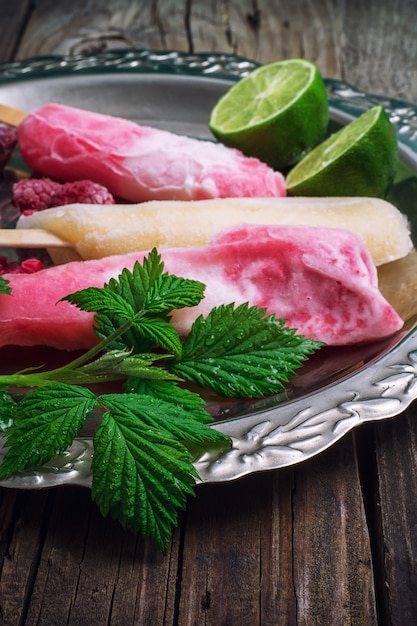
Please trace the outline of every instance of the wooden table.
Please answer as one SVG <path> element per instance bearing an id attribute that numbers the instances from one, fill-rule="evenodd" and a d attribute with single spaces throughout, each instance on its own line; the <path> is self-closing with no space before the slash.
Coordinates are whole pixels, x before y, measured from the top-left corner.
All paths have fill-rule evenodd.
<path id="1" fill-rule="evenodd" d="M 5 625 L 34 624 L 38 626 L 160 624 L 234 626 L 255 625 L 409 625 L 417 623 L 417 430 L 415 408 L 397 418 L 359 428 L 326 452 L 302 464 L 280 471 L 254 475 L 230 484 L 200 486 L 174 534 L 168 554 L 164 557 L 153 546 L 100 516 L 86 489 L 67 487 L 46 491 L 0 490 L 0 623 Z M 324 76 L 343 79 L 367 91 L 417 102 L 417 0 L 335 0 L 326 3 L 321 0 L 223 0 L 219 1 L 45 0 L 0 0 L 0 62 L 48 54 L 86 54 L 114 48 L 147 48 L 231 52 L 264 62 L 282 58 L 305 57 L 316 63 Z"/>

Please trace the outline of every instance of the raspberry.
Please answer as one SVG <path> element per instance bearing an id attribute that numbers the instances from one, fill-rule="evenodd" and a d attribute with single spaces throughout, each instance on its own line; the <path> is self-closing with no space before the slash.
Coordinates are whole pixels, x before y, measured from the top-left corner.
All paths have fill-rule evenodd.
<path id="1" fill-rule="evenodd" d="M 34 258 L 30 258 L 23 261 L 19 264 L 19 263 L 15 261 L 11 262 L 4 256 L 0 256 L 0 275 L 8 274 L 27 273 L 34 273 L 41 270 L 44 266 L 42 262 L 38 259 Z"/>
<path id="2" fill-rule="evenodd" d="M 23 260 L 20 265 L 20 272 L 23 273 L 34 273 L 39 271 L 43 269 L 44 265 L 43 265 L 42 261 L 36 258 L 30 258 Z"/>
<path id="3" fill-rule="evenodd" d="M 61 185 L 47 178 L 42 179 L 24 179 L 14 184 L 12 191 L 12 201 L 15 207 L 22 213 L 30 213 L 48 208 L 54 191 L 60 189 Z"/>
<path id="4" fill-rule="evenodd" d="M 88 180 L 83 180 L 61 184 L 53 181 L 47 178 L 41 179 L 24 179 L 13 185 L 12 203 L 18 208 L 21 213 L 28 214 L 46 209 L 52 207 L 76 203 L 107 204 L 114 204 L 115 200 L 108 190 L 105 187 Z"/>
<path id="5" fill-rule="evenodd" d="M 0 123 L 0 173 L 3 171 L 12 154 L 13 151 L 17 143 L 17 133 L 15 129 L 5 124 Z"/>
<path id="6" fill-rule="evenodd" d="M 50 207 L 76 203 L 107 204 L 114 204 L 115 200 L 108 190 L 103 186 L 88 180 L 79 180 L 81 181 L 69 182 L 64 184 L 52 194 L 50 205 Z"/>

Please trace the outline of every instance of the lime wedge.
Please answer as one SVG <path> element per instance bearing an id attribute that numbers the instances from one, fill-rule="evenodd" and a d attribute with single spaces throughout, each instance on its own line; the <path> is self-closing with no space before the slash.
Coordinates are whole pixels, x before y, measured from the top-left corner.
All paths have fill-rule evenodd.
<path id="1" fill-rule="evenodd" d="M 395 130 L 382 106 L 375 106 L 332 135 L 308 154 L 287 175 L 287 190 L 290 195 L 315 196 L 360 196 L 385 197 L 393 183 L 398 164 L 398 148 Z"/>
<path id="2" fill-rule="evenodd" d="M 217 139 L 226 145 L 240 149 L 244 154 L 258 158 L 277 169 L 292 165 L 321 140 L 328 125 L 328 105 L 326 88 L 319 72 L 315 65 L 305 59 L 292 59 L 271 63 L 257 68 L 230 88 L 214 107 L 209 118 L 209 127 Z"/>

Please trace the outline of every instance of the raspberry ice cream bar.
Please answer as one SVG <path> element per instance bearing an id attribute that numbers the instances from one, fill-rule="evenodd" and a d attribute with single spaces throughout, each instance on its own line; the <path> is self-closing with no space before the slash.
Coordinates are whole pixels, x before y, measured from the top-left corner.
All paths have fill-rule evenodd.
<path id="1" fill-rule="evenodd" d="M 213 235 L 225 228 L 238 224 L 298 224 L 349 229 L 359 235 L 371 254 L 376 265 L 387 263 L 407 255 L 412 248 L 410 233 L 405 217 L 391 203 L 373 198 L 240 198 L 194 201 L 153 201 L 136 205 L 118 205 L 98 206 L 82 204 L 64 206 L 21 217 L 17 226 L 22 229 L 43 229 L 69 242 L 76 250 L 82 259 L 90 259 L 159 247 L 184 247 L 207 244 Z M 55 250 L 52 257 L 58 261 Z"/>
<path id="2" fill-rule="evenodd" d="M 166 271 L 181 276 L 198 280 L 206 284 L 205 298 L 198 306 L 174 312 L 172 321 L 182 335 L 187 334 L 196 317 L 223 303 L 244 303 L 265 307 L 267 311 L 287 320 L 288 325 L 304 335 L 331 345 L 339 345 L 370 341 L 391 335 L 402 327 L 403 321 L 378 290 L 376 269 L 368 252 L 358 237 L 346 230 L 297 226 L 260 226 L 236 226 L 221 233 L 207 246 L 184 248 L 172 248 L 161 251 Z M 3 276 L 11 281 L 12 295 L 0 295 L 0 345 L 35 345 L 40 343 L 63 349 L 88 348 L 96 342 L 92 315 L 81 311 L 67 302 L 56 303 L 64 296 L 88 286 L 102 286 L 112 277 L 118 276 L 124 267 L 132 268 L 136 260 L 142 261 L 145 254 L 138 252 L 95 260 L 70 263 L 46 269 L 31 275 L 17 274 Z"/>
<path id="3" fill-rule="evenodd" d="M 134 202 L 156 199 L 181 199 L 185 200 L 224 197 L 283 196 L 287 193 L 284 177 L 257 159 L 247 157 L 238 151 L 213 142 L 200 140 L 145 126 L 140 126 L 128 120 L 57 104 L 46 104 L 33 112 L 18 126 L 18 141 L 21 154 L 26 164 L 38 174 L 62 181 L 88 179 L 106 186 L 114 196 Z"/>

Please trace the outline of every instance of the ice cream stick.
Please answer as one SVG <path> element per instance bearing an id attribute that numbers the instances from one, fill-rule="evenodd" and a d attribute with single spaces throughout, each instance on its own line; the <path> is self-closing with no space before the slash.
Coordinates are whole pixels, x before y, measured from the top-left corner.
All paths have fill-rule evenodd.
<path id="1" fill-rule="evenodd" d="M 25 112 L 15 108 L 2 104 L 0 104 L 0 122 L 16 127 L 29 115 Z"/>
<path id="2" fill-rule="evenodd" d="M 0 248 L 53 248 L 72 247 L 73 244 L 43 229 L 0 229 Z"/>

